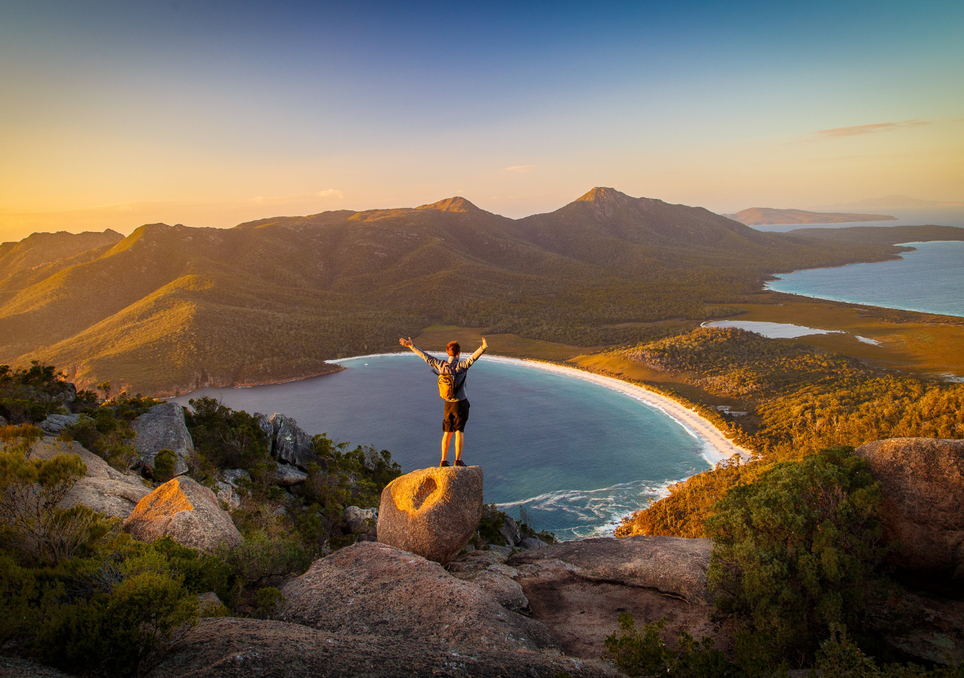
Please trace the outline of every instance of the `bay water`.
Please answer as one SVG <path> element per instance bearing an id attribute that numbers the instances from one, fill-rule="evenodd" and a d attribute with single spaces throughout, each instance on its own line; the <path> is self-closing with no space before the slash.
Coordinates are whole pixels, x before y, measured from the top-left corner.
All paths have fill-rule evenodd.
<path id="1" fill-rule="evenodd" d="M 775 291 L 816 298 L 921 312 L 964 317 L 964 241 L 905 243 L 916 250 L 901 254 L 902 259 L 884 262 L 852 264 L 840 267 L 802 270 L 777 276 L 778 280 L 768 282 L 765 287 Z"/>
<path id="2" fill-rule="evenodd" d="M 468 371 L 466 386 L 471 406 L 463 457 L 467 464 L 483 466 L 485 503 L 494 503 L 518 519 L 522 508 L 535 528 L 553 531 L 561 539 L 611 535 L 621 518 L 667 494 L 668 485 L 709 468 L 704 441 L 668 415 L 625 394 L 585 380 L 485 355 Z M 203 389 L 175 399 L 186 406 L 189 399 L 204 396 L 214 397 L 233 409 L 270 414 L 277 411 L 293 417 L 308 434 L 327 433 L 332 439 L 389 450 L 404 472 L 439 464 L 443 402 L 438 396 L 436 378 L 430 368 L 413 353 L 399 353 L 341 360 L 344 371 L 294 382 L 237 389 Z M 448 460 L 454 460 L 454 441 Z"/>

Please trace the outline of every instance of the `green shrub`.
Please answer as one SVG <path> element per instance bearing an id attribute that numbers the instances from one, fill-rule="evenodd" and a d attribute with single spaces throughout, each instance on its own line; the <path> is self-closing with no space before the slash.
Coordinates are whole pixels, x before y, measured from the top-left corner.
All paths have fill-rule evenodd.
<path id="1" fill-rule="evenodd" d="M 882 496 L 864 461 L 852 455 L 852 448 L 835 448 L 812 455 L 800 461 L 776 463 L 751 484 L 734 487 L 716 504 L 715 513 L 707 522 L 707 533 L 715 541 L 707 579 L 721 609 L 738 615 L 750 632 L 759 631 L 760 635 L 744 634 L 744 642 L 766 638 L 749 651 L 757 655 L 769 648 L 773 661 L 782 656 L 803 665 L 835 624 L 860 631 L 868 596 L 878 583 L 875 571 L 885 552 L 880 544 L 881 524 L 877 515 Z"/>
<path id="2" fill-rule="evenodd" d="M 256 584 L 270 577 L 300 574 L 307 570 L 314 557 L 314 553 L 305 548 L 299 541 L 282 536 L 270 537 L 263 532 L 247 534 L 244 542 L 239 546 L 231 548 L 222 547 L 215 554 L 238 576 L 250 584 Z"/>
<path id="3" fill-rule="evenodd" d="M 123 579 L 108 593 L 96 593 L 90 598 L 46 606 L 44 623 L 39 629 L 32 645 L 33 654 L 42 661 L 64 670 L 105 675 L 132 675 L 142 669 L 146 660 L 172 640 L 176 633 L 197 621 L 198 603 L 196 596 L 187 592 L 177 578 L 165 573 L 145 571 Z"/>
<path id="4" fill-rule="evenodd" d="M 101 516 L 87 507 L 79 506 L 63 509 L 58 506 L 79 477 L 86 475 L 86 466 L 77 455 L 59 454 L 48 460 L 26 460 L 26 452 L 29 446 L 23 443 L 0 449 L 0 517 L 5 528 L 3 538 L 5 544 L 33 562 L 52 565 L 71 556 L 105 534 L 107 527 Z"/>
<path id="5" fill-rule="evenodd" d="M 274 613 L 278 606 L 284 601 L 284 597 L 279 589 L 270 586 L 258 589 L 255 599 L 259 615 L 263 618 L 270 618 Z"/>
<path id="6" fill-rule="evenodd" d="M 156 455 L 154 459 L 154 470 L 153 475 L 155 480 L 163 483 L 173 478 L 176 469 L 177 457 L 176 453 L 172 450 L 168 449 L 162 449 Z"/>
<path id="7" fill-rule="evenodd" d="M 619 670 L 629 676 L 667 676 L 671 678 L 726 678 L 746 675 L 741 669 L 728 661 L 723 653 L 714 649 L 714 641 L 706 636 L 698 643 L 688 634 L 683 631 L 678 638 L 676 650 L 671 650 L 662 638 L 665 625 L 665 619 L 643 626 L 642 630 L 637 629 L 633 617 L 624 611 L 619 617 L 619 630 L 606 638 L 604 658 L 613 662 Z"/>

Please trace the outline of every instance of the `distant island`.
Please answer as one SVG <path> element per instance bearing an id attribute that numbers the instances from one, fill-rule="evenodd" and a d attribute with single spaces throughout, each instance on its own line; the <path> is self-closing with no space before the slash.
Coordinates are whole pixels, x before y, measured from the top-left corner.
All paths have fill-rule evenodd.
<path id="1" fill-rule="evenodd" d="M 818 224 L 862 222 L 896 220 L 896 217 L 888 215 L 848 213 L 813 212 L 796 209 L 782 209 L 753 207 L 743 210 L 735 214 L 722 215 L 749 226 L 787 224 Z"/>

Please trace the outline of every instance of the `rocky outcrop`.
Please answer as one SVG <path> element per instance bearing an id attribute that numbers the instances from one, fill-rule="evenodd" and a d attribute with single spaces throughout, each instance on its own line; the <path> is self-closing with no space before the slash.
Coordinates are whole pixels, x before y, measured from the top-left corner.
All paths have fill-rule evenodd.
<path id="1" fill-rule="evenodd" d="M 282 463 L 297 467 L 303 471 L 307 471 L 309 462 L 321 464 L 322 460 L 315 454 L 311 436 L 297 426 L 297 421 L 280 413 L 274 413 L 268 420 L 271 425 L 271 454 Z M 263 415 L 259 415 L 259 426 L 261 421 Z"/>
<path id="2" fill-rule="evenodd" d="M 261 678 L 364 678 L 409 678 L 413 676 L 460 676 L 480 678 L 523 676 L 534 678 L 599 678 L 620 676 L 616 671 L 600 662 L 577 660 L 550 653 L 475 649 L 470 654 L 454 651 L 451 646 L 435 639 L 433 632 L 420 636 L 391 636 L 379 633 L 374 626 L 368 634 L 341 634 L 279 621 L 232 618 L 204 618 L 174 646 L 161 663 L 147 674 L 146 678 L 220 678 L 224 676 L 257 676 Z"/>
<path id="3" fill-rule="evenodd" d="M 518 568 L 525 568 L 527 572 L 537 572 L 545 563 L 564 562 L 586 580 L 611 582 L 634 587 L 650 589 L 666 595 L 674 596 L 696 604 L 710 604 L 712 601 L 707 591 L 707 573 L 712 545 L 711 540 L 670 537 L 638 537 L 624 538 L 595 538 L 549 545 L 520 553 L 509 558 L 507 563 Z"/>
<path id="4" fill-rule="evenodd" d="M 141 499 L 151 493 L 139 476 L 118 471 L 104 461 L 75 442 L 66 443 L 51 437 L 46 437 L 31 446 L 30 458 L 39 459 L 49 459 L 59 454 L 77 454 L 85 464 L 87 469 L 86 476 L 77 480 L 60 503 L 61 509 L 77 505 L 83 505 L 112 518 L 126 518 Z"/>
<path id="5" fill-rule="evenodd" d="M 131 423 L 131 427 L 136 433 L 134 444 L 137 451 L 141 456 L 139 468 L 148 475 L 153 474 L 154 459 L 159 451 L 166 449 L 172 450 L 176 456 L 175 475 L 182 475 L 188 471 L 187 461 L 194 450 L 193 442 L 185 422 L 183 407 L 176 402 L 166 402 L 154 406 Z"/>
<path id="6" fill-rule="evenodd" d="M 855 454 L 867 460 L 874 478 L 880 485 L 884 496 L 883 514 L 886 542 L 898 545 L 891 557 L 892 564 L 901 569 L 933 572 L 959 581 L 964 579 L 964 441 L 920 438 L 895 438 L 868 443 L 858 448 Z"/>
<path id="7" fill-rule="evenodd" d="M 498 530 L 501 536 L 505 539 L 508 546 L 512 547 L 519 546 L 524 538 L 515 521 L 511 516 L 505 515 L 502 524 Z"/>
<path id="8" fill-rule="evenodd" d="M 504 609 L 492 595 L 471 584 L 451 576 L 439 565 L 414 554 L 377 542 L 360 542 L 313 563 L 307 572 L 282 588 L 284 602 L 277 615 L 283 621 L 300 624 L 335 634 L 363 635 L 373 633 L 390 638 L 433 638 L 455 651 L 494 650 L 538 650 L 558 647 L 544 625 Z"/>
<path id="9" fill-rule="evenodd" d="M 481 466 L 466 467 L 428 468 L 400 476 L 383 489 L 381 496 L 377 529 L 378 541 L 419 555 L 445 565 L 466 545 L 478 526 L 482 513 L 483 489 L 483 474 Z"/>
<path id="10" fill-rule="evenodd" d="M 160 486 L 140 501 L 123 525 L 124 530 L 140 541 L 151 542 L 165 535 L 184 545 L 206 551 L 213 551 L 221 542 L 234 547 L 242 542 L 242 537 L 226 512 L 221 509 L 213 491 L 189 478 L 176 478 Z"/>
<path id="11" fill-rule="evenodd" d="M 455 577 L 471 582 L 497 599 L 502 606 L 510 610 L 527 610 L 530 604 L 517 580 L 520 574 L 517 569 L 505 564 L 507 556 L 497 551 L 486 550 L 470 552 L 447 566 L 447 571 Z"/>
<path id="12" fill-rule="evenodd" d="M 80 418 L 80 414 L 71 414 L 67 415 L 59 414 L 54 414 L 46 416 L 48 417 L 38 425 L 46 435 L 56 436 L 69 426 L 77 424 Z"/>
<path id="13" fill-rule="evenodd" d="M 544 623 L 569 655 L 588 658 L 601 657 L 605 638 L 617 630 L 620 612 L 629 612 L 639 626 L 666 618 L 667 637 L 675 638 L 683 630 L 698 639 L 707 636 L 714 638 L 717 648 L 726 651 L 731 648 L 734 631 L 732 620 L 720 625 L 712 621 L 713 607 L 706 589 L 706 576 L 711 548 L 709 540 L 641 536 L 629 538 L 590 539 L 547 546 L 509 556 L 505 564 L 519 573 L 515 578 L 529 602 L 532 618 Z"/>

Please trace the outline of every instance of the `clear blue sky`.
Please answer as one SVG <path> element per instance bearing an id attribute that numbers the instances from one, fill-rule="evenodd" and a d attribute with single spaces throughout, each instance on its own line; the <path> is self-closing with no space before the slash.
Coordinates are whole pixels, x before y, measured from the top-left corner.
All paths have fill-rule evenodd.
<path id="1" fill-rule="evenodd" d="M 420 204 L 459 194 L 486 209 L 514 217 L 557 208 L 597 185 L 613 186 L 630 194 L 730 211 L 752 206 L 811 207 L 899 193 L 930 200 L 964 200 L 964 4 L 960 0 L 919 3 L 672 3 L 214 2 L 133 0 L 0 2 L 0 240 L 21 237 L 33 230 L 113 227 L 126 232 L 148 220 L 224 226 L 263 216 Z"/>

